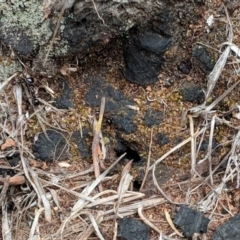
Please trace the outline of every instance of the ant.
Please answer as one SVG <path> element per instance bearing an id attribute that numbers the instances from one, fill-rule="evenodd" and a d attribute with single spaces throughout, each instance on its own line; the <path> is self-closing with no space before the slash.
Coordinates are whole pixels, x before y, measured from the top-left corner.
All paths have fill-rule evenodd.
<path id="1" fill-rule="evenodd" d="M 26 83 L 26 85 L 28 89 L 30 94 L 32 95 L 32 100 L 33 98 L 32 102 L 34 106 L 36 106 L 40 104 L 40 101 L 36 98 L 34 88 L 34 79 L 31 77 L 27 77 L 25 81 Z"/>
<path id="2" fill-rule="evenodd" d="M 32 103 L 34 106 L 38 106 L 40 103 L 40 102 L 37 98 L 35 94 L 34 85 L 34 79 L 31 77 L 27 77 L 26 76 L 25 81 L 21 78 L 16 80 L 16 83 L 19 84 L 25 83 L 26 86 L 28 90 L 31 95 L 32 99 Z"/>

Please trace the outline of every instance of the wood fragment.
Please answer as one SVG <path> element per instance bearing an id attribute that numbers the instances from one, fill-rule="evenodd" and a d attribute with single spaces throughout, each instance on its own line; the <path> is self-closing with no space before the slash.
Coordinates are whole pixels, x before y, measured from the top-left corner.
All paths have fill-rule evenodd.
<path id="1" fill-rule="evenodd" d="M 92 150 L 92 155 L 94 168 L 95 178 L 97 179 L 100 175 L 100 169 L 99 164 L 104 170 L 105 168 L 102 157 L 103 157 L 101 153 L 101 148 L 104 148 L 104 144 L 102 140 L 101 126 L 102 124 L 103 117 L 105 106 L 105 98 L 104 96 L 101 100 L 100 111 L 99 115 L 99 119 L 94 118 L 93 127 L 93 131 L 94 137 L 93 135 Z M 100 192 L 104 190 L 103 189 L 101 182 L 98 187 Z"/>

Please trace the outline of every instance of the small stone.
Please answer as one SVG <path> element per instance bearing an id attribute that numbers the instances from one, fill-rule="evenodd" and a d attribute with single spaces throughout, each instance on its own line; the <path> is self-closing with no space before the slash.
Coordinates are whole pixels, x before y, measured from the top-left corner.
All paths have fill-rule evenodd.
<path id="1" fill-rule="evenodd" d="M 211 57 L 209 52 L 203 47 L 202 46 L 199 46 L 195 47 L 193 51 L 192 56 L 199 60 L 202 64 L 203 68 L 203 70 L 207 71 L 211 71 L 213 68 L 215 64 Z"/>
<path id="2" fill-rule="evenodd" d="M 120 219 L 119 223 L 119 227 L 118 236 L 125 240 L 149 240 L 150 238 L 150 231 L 149 226 L 144 223 L 143 223 L 132 218 L 128 218 L 124 217 L 125 218 Z"/>
<path id="3" fill-rule="evenodd" d="M 187 84 L 186 83 L 184 87 L 181 91 L 181 92 L 183 96 L 183 100 L 189 102 L 201 104 L 204 100 L 205 96 L 204 92 L 201 86 L 199 85 Z"/>
<path id="4" fill-rule="evenodd" d="M 163 117 L 163 113 L 160 111 L 153 109 L 148 109 L 145 115 L 145 119 L 144 120 L 145 124 L 147 127 L 158 126 L 162 121 Z"/>
<path id="5" fill-rule="evenodd" d="M 33 147 L 32 147 L 34 155 L 36 159 L 48 162 L 51 162 L 57 160 L 66 160 L 68 157 L 68 148 L 67 143 L 62 133 L 59 132 L 55 130 L 47 130 L 45 134 L 43 133 L 39 134 L 38 139 L 33 145 Z"/>
<path id="6" fill-rule="evenodd" d="M 183 232 L 186 237 L 192 237 L 194 233 L 205 233 L 207 232 L 207 228 L 210 221 L 210 219 L 206 218 L 203 214 L 193 209 L 192 209 L 185 205 L 182 205 L 179 211 L 175 217 L 174 220 L 174 224 L 175 224 L 181 228 Z"/>

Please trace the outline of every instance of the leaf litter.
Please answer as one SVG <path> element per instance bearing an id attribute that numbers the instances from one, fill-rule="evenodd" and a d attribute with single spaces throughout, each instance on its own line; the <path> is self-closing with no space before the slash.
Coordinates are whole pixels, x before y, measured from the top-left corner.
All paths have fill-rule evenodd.
<path id="1" fill-rule="evenodd" d="M 170 204 L 177 206 L 183 204 L 193 204 L 210 218 L 218 215 L 222 205 L 227 199 L 224 192 L 228 184 L 235 189 L 239 188 L 240 164 L 239 160 L 240 142 L 240 136 L 239 127 L 236 127 L 224 118 L 224 114 L 217 111 L 217 107 L 225 97 L 233 91 L 239 83 L 238 75 L 231 78 L 232 85 L 209 104 L 209 99 L 213 94 L 213 90 L 217 87 L 219 78 L 223 73 L 227 65 L 229 56 L 232 50 L 238 56 L 238 47 L 232 43 L 234 37 L 231 21 L 226 10 L 228 35 L 227 41 L 221 45 L 227 48 L 221 53 L 212 71 L 209 75 L 205 99 L 203 104 L 188 109 L 182 117 L 185 124 L 189 123 L 190 129 L 189 136 L 167 152 L 154 162 L 151 161 L 151 150 L 153 128 L 151 132 L 151 140 L 149 144 L 149 157 L 144 179 L 150 174 L 158 194 L 150 197 L 143 192 L 132 191 L 131 183 L 133 178 L 130 172 L 131 162 L 124 167 L 116 189 L 106 190 L 100 186 L 105 182 L 113 180 L 115 176 L 107 176 L 112 168 L 117 165 L 124 155 L 115 160 L 112 165 L 105 169 L 103 164 L 105 147 L 101 141 L 102 137 L 101 127 L 104 111 L 104 99 L 101 105 L 99 120 L 94 119 L 93 126 L 93 141 L 92 150 L 93 166 L 78 173 L 67 170 L 72 167 L 67 163 L 59 164 L 60 169 L 67 168 L 59 173 L 44 171 L 30 164 L 31 152 L 25 144 L 25 134 L 28 120 L 36 116 L 42 129 L 46 134 L 46 125 L 61 131 L 67 130 L 51 125 L 43 113 L 46 106 L 53 112 L 63 113 L 44 100 L 40 101 L 45 107 L 33 107 L 34 112 L 28 119 L 23 115 L 22 100 L 23 89 L 17 85 L 13 90 L 16 102 L 16 113 L 12 117 L 16 120 L 16 124 L 11 121 L 0 125 L 1 131 L 7 134 L 14 142 L 6 147 L 2 144 L 0 155 L 5 156 L 9 147 L 17 147 L 12 151 L 15 153 L 20 152 L 21 165 L 13 168 L 19 173 L 13 177 L 0 178 L 0 182 L 3 186 L 0 198 L 2 213 L 2 231 L 5 239 L 16 239 L 16 233 L 24 239 L 73 239 L 89 239 L 93 233 L 100 239 L 105 239 L 101 228 L 102 224 L 109 224 L 117 233 L 117 219 L 126 216 L 137 216 L 154 230 L 159 239 L 179 239 L 178 236 L 182 236 L 173 224 L 166 208 Z M 170 156 L 190 143 L 191 147 L 190 155 L 191 160 L 190 179 L 184 182 L 173 183 L 171 191 L 164 186 L 160 186 L 156 176 L 156 167 Z M 225 125 L 238 131 L 231 142 L 230 149 L 220 163 L 213 167 L 212 150 L 213 138 L 217 124 Z M 169 224 L 175 233 L 173 238 L 165 234 L 162 229 L 154 225 L 152 221 L 142 213 L 156 206 L 162 206 Z M 11 185 L 21 185 L 24 181 L 27 191 L 23 189 L 22 194 L 16 193 L 15 204 L 18 208 L 11 219 L 6 209 L 7 203 L 7 191 Z M 202 160 L 198 161 L 197 139 L 205 137 L 207 130 L 209 134 L 208 152 Z M 1 108 L 5 110 L 5 89 L 17 74 L 13 74 L 1 84 Z M 26 233 L 21 233 L 21 220 L 31 217 L 30 231 Z M 206 162 L 209 168 L 207 176 L 203 176 L 197 171 L 198 164 Z M 172 192 L 180 190 L 187 186 L 184 199 L 175 199 Z M 45 221 L 53 224 L 53 233 L 49 233 L 40 231 Z M 207 193 L 196 203 L 196 196 L 201 187 Z M 225 209 L 231 215 L 235 215 L 230 207 L 226 204 Z M 78 182 L 80 186 L 70 187 L 73 181 Z M 227 168 L 218 172 L 224 162 Z M 99 164 L 104 172 L 100 174 Z M 56 221 L 58 213 L 61 220 Z M 140 190 L 144 190 L 144 181 Z M 94 173 L 95 178 L 88 176 Z M 197 124 L 196 120 L 200 120 L 201 124 Z M 15 226 L 14 230 L 11 226 Z"/>

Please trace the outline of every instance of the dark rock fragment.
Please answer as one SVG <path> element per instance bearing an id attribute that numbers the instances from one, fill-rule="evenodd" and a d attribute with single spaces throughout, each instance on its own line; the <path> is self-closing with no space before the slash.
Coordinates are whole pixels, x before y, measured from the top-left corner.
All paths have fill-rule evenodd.
<path id="1" fill-rule="evenodd" d="M 160 54 L 166 52 L 170 46 L 172 41 L 170 38 L 161 37 L 159 34 L 153 33 L 146 33 L 144 34 L 139 36 L 139 38 L 140 46 L 144 49 L 153 53 Z"/>
<path id="2" fill-rule="evenodd" d="M 146 240 L 150 239 L 150 231 L 149 226 L 148 226 L 145 224 L 132 218 L 128 218 L 124 217 L 126 218 L 120 219 L 119 223 L 119 227 L 118 236 L 125 240 Z"/>
<path id="3" fill-rule="evenodd" d="M 8 162 L 11 166 L 12 167 L 14 167 L 18 165 L 21 160 L 20 155 L 19 154 L 15 154 L 11 156 L 7 156 L 6 158 Z"/>
<path id="4" fill-rule="evenodd" d="M 203 140 L 200 147 L 200 151 L 204 151 L 208 149 L 209 141 L 209 139 L 205 140 L 207 139 Z M 218 145 L 218 143 L 216 139 L 214 138 L 213 137 L 212 144 L 212 149 L 215 149 Z"/>
<path id="5" fill-rule="evenodd" d="M 225 223 L 217 228 L 216 231 L 211 239 L 212 240 L 239 240 L 240 238 L 240 227 L 239 229 L 240 223 L 240 214 L 237 214 L 237 215 L 231 218 Z"/>
<path id="6" fill-rule="evenodd" d="M 6 30 L 6 27 L 4 31 L 0 31 L 0 40 L 2 40 L 2 42 L 9 46 L 14 50 L 23 55 L 29 55 L 33 50 L 33 44 L 29 37 L 23 33 L 20 29 L 7 28 Z M 4 28 L 3 27 L 3 23 L 0 23 L 0 29 Z"/>
<path id="7" fill-rule="evenodd" d="M 116 89 L 103 80 L 101 79 L 87 79 L 88 84 L 91 84 L 85 97 L 86 102 L 91 106 L 95 107 L 99 106 L 101 101 L 101 97 L 106 97 L 105 111 L 105 115 L 112 123 L 114 127 L 118 130 L 127 134 L 132 133 L 136 131 L 137 127 L 133 120 L 136 115 L 136 111 L 133 110 L 127 107 L 127 105 L 133 105 L 135 104 L 133 100 L 129 99 L 120 91 Z"/>
<path id="8" fill-rule="evenodd" d="M 206 71 L 211 71 L 213 68 L 215 64 L 211 57 L 209 52 L 203 47 L 202 46 L 198 46 L 194 48 L 192 55 L 194 57 L 200 61 L 203 67 L 203 70 Z"/>
<path id="9" fill-rule="evenodd" d="M 77 144 L 78 148 L 80 152 L 80 154 L 83 159 L 90 158 L 92 156 L 91 153 L 91 144 L 87 144 L 92 142 L 92 138 L 94 138 L 91 136 L 92 130 L 88 129 L 83 129 L 82 133 L 82 137 L 79 131 L 74 132 L 72 136 L 75 140 Z"/>
<path id="10" fill-rule="evenodd" d="M 127 109 L 121 110 L 115 114 L 111 114 L 112 123 L 116 129 L 124 133 L 129 134 L 134 132 L 137 130 L 137 126 L 136 125 L 133 121 L 134 118 L 136 114 L 132 109 L 125 108 Z"/>
<path id="11" fill-rule="evenodd" d="M 154 109 L 148 109 L 145 115 L 145 117 L 144 122 L 147 127 L 151 127 L 155 125 L 156 125 L 156 126 L 160 124 L 163 118 L 163 113 L 160 111 L 158 111 Z"/>
<path id="12" fill-rule="evenodd" d="M 182 61 L 178 66 L 178 70 L 185 74 L 189 74 L 190 71 L 192 67 L 192 65 L 190 61 Z"/>
<path id="13" fill-rule="evenodd" d="M 74 108 L 74 105 L 72 95 L 72 90 L 69 85 L 66 81 L 60 81 L 62 85 L 60 88 L 62 89 L 62 93 L 60 97 L 55 99 L 55 106 L 60 109 L 65 109 Z"/>
<path id="14" fill-rule="evenodd" d="M 169 140 L 165 134 L 163 133 L 157 133 L 156 136 L 156 140 L 157 144 L 161 145 L 162 146 L 163 146 L 169 142 Z"/>
<path id="15" fill-rule="evenodd" d="M 134 83 L 142 85 L 148 85 L 158 81 L 158 76 L 161 69 L 163 65 L 164 60 L 163 55 L 165 51 L 167 51 L 171 44 L 172 39 L 163 37 L 153 32 L 138 33 L 138 30 L 137 30 L 130 33 L 130 36 L 125 37 L 123 40 L 123 54 L 125 65 L 125 75 L 126 79 Z"/>
<path id="16" fill-rule="evenodd" d="M 192 85 L 192 84 L 190 85 L 185 85 L 181 92 L 183 96 L 183 100 L 186 101 L 190 102 L 195 103 L 201 104 L 204 100 L 205 96 L 204 92 L 201 86 L 197 85 Z"/>
<path id="17" fill-rule="evenodd" d="M 206 233 L 207 231 L 208 223 L 211 220 L 203 216 L 203 214 L 197 211 L 192 209 L 185 205 L 182 205 L 179 211 L 175 217 L 174 220 L 174 224 L 175 224 L 179 227 L 180 227 L 186 237 L 192 237 L 194 233 Z"/>
<path id="18" fill-rule="evenodd" d="M 55 130 L 47 130 L 46 133 L 48 137 L 49 138 L 46 137 L 44 133 L 39 134 L 38 139 L 34 144 L 32 148 L 33 150 L 34 155 L 36 159 L 48 162 L 51 162 L 55 160 L 63 160 L 67 158 L 68 156 L 68 148 L 67 143 L 62 133 L 58 132 Z"/>
<path id="19" fill-rule="evenodd" d="M 98 23 L 101 22 L 100 21 L 97 15 L 90 11 L 86 14 L 87 13 L 74 14 L 70 17 L 67 17 L 65 20 L 64 28 L 62 36 L 64 40 L 68 42 L 68 49 L 67 51 L 73 54 L 84 52 L 98 44 L 98 46 L 103 46 L 107 44 L 112 35 L 110 28 Z"/>

